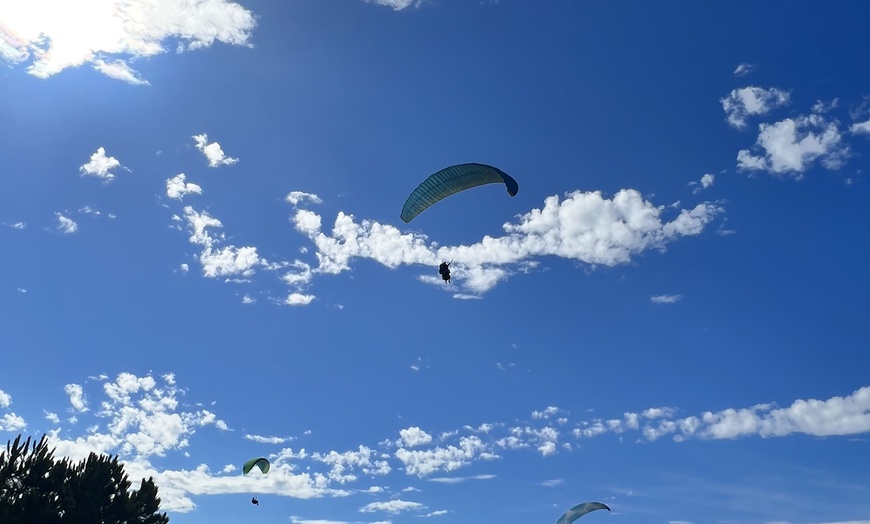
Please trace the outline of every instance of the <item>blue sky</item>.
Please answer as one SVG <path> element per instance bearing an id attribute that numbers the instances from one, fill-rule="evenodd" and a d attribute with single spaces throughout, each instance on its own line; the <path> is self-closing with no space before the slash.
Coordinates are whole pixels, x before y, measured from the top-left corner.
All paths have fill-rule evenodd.
<path id="1" fill-rule="evenodd" d="M 48 433 L 59 455 L 120 454 L 133 477 L 154 476 L 172 523 L 289 522 L 296 524 L 446 522 L 553 522 L 574 503 L 599 499 L 613 509 L 583 517 L 590 522 L 869 523 L 870 519 L 870 364 L 867 329 L 867 220 L 870 105 L 864 27 L 870 7 L 857 3 L 731 2 L 727 4 L 430 0 L 154 1 L 98 2 L 72 8 L 57 0 L 0 4 L 0 146 L 2 150 L 0 332 L 0 438 Z M 492 163 L 519 180 L 516 198 L 491 185 L 452 196 L 405 225 L 398 217 L 408 193 L 435 170 L 461 162 Z M 241 463 L 257 455 L 271 458 L 270 474 L 241 476 Z M 440 282 L 437 264 L 453 258 L 453 284 Z"/>

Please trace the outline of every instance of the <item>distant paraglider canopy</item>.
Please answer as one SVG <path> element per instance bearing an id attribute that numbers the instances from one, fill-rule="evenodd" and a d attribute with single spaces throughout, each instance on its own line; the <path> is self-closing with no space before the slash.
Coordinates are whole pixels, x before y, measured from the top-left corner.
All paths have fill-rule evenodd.
<path id="1" fill-rule="evenodd" d="M 479 186 L 492 183 L 503 183 L 506 187 L 508 194 L 513 197 L 518 193 L 518 184 L 516 180 L 496 167 L 477 163 L 466 163 L 448 167 L 435 173 L 422 182 L 411 194 L 406 201 L 402 209 L 401 218 L 406 224 L 426 209 L 441 200 L 456 193 Z"/>
<path id="2" fill-rule="evenodd" d="M 263 474 L 268 473 L 270 466 L 269 462 L 266 458 L 260 457 L 249 460 L 244 463 L 242 470 L 243 470 L 243 474 L 248 474 L 255 466 L 258 467 Z"/>
<path id="3" fill-rule="evenodd" d="M 606 509 L 607 511 L 611 511 L 607 505 L 597 502 L 585 502 L 571 508 L 559 518 L 556 524 L 570 524 L 579 518 L 593 511 L 601 509 Z"/>

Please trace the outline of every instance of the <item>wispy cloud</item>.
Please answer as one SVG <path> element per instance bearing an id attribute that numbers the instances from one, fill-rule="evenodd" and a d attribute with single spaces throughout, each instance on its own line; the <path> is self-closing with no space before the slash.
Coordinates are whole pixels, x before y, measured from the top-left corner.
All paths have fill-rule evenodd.
<path id="1" fill-rule="evenodd" d="M 850 127 L 850 131 L 854 134 L 859 135 L 870 135 L 870 119 L 860 122 L 853 123 Z"/>
<path id="2" fill-rule="evenodd" d="M 689 182 L 690 187 L 694 185 L 693 194 L 698 194 L 703 190 L 714 185 L 715 175 L 711 174 L 704 174 L 699 181 L 693 181 Z"/>
<path id="3" fill-rule="evenodd" d="M 530 416 L 534 419 L 548 419 L 557 414 L 561 411 L 558 407 L 554 406 L 547 406 L 544 410 L 538 411 L 533 411 Z"/>
<path id="4" fill-rule="evenodd" d="M 66 234 L 70 234 L 75 233 L 78 229 L 78 224 L 72 219 L 57 211 L 55 214 L 58 224 L 56 228 Z"/>
<path id="5" fill-rule="evenodd" d="M 308 193 L 300 191 L 292 191 L 285 196 L 285 201 L 289 203 L 295 207 L 299 204 L 304 202 L 308 202 L 314 204 L 322 204 L 322 199 L 317 195 L 312 193 Z"/>
<path id="6" fill-rule="evenodd" d="M 251 441 L 259 443 L 272 444 L 281 444 L 295 440 L 295 437 L 260 436 L 260 435 L 245 434 L 244 438 Z"/>
<path id="7" fill-rule="evenodd" d="M 414 6 L 419 6 L 423 4 L 426 0 L 364 0 L 367 2 L 377 4 L 377 5 L 390 7 L 395 10 L 402 10 Z"/>
<path id="8" fill-rule="evenodd" d="M 418 510 L 426 507 L 422 504 L 417 502 L 394 499 L 396 500 L 374 502 L 367 504 L 359 509 L 359 511 L 364 513 L 379 512 L 384 512 L 390 514 L 398 514 L 402 512 L 413 510 Z"/>
<path id="9" fill-rule="evenodd" d="M 755 66 L 750 63 L 740 63 L 736 68 L 733 73 L 735 77 L 740 77 L 745 76 L 755 70 Z"/>
<path id="10" fill-rule="evenodd" d="M 94 69 L 111 78 L 123 81 L 133 85 L 150 85 L 150 82 L 142 78 L 137 71 L 131 68 L 129 63 L 123 60 L 119 59 L 108 61 L 101 59 L 97 59 L 92 61 Z"/>
<path id="11" fill-rule="evenodd" d="M 487 480 L 496 478 L 496 475 L 492 474 L 479 474 L 481 475 L 466 476 L 444 477 L 434 477 L 427 480 L 438 483 L 451 484 L 455 484 L 462 483 L 469 480 Z"/>
<path id="12" fill-rule="evenodd" d="M 682 294 L 669 295 L 663 294 L 665 295 L 659 295 L 651 296 L 650 299 L 651 302 L 657 304 L 672 304 L 677 302 L 683 298 Z"/>
<path id="13" fill-rule="evenodd" d="M 551 480 L 546 480 L 539 483 L 543 486 L 548 487 L 553 487 L 561 485 L 564 483 L 564 479 L 549 479 Z"/>

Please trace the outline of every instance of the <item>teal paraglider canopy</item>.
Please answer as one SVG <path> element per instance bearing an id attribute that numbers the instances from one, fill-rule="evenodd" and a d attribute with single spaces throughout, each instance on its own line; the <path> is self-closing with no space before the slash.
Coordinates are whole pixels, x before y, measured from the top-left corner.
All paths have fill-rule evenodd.
<path id="1" fill-rule="evenodd" d="M 579 518 L 595 510 L 606 509 L 607 511 L 611 511 L 607 505 L 597 502 L 585 502 L 571 508 L 559 518 L 556 524 L 570 524 Z"/>
<path id="2" fill-rule="evenodd" d="M 467 163 L 450 166 L 435 173 L 422 182 L 408 197 L 402 209 L 401 218 L 406 224 L 426 209 L 439 201 L 456 193 L 486 184 L 497 183 L 504 184 L 511 198 L 518 193 L 518 184 L 516 180 L 500 169 L 489 165 L 477 163 Z"/>
<path id="3" fill-rule="evenodd" d="M 265 474 L 269 472 L 270 468 L 270 463 L 266 458 L 262 457 L 258 457 L 247 461 L 243 465 L 242 472 L 246 475 L 255 467 L 259 468 L 262 473 Z"/>

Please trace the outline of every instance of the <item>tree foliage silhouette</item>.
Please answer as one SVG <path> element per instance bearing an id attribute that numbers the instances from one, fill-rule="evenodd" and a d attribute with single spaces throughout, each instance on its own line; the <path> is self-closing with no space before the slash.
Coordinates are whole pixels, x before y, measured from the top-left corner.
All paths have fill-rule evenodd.
<path id="1" fill-rule="evenodd" d="M 39 442 L 32 442 L 30 436 L 22 444 L 20 435 L 13 441 L 9 441 L 5 451 L 0 452 L 0 524 L 167 524 L 170 518 L 164 513 L 158 513 L 160 500 L 157 495 L 158 490 L 152 478 L 142 480 L 138 490 L 130 491 L 131 484 L 117 456 L 91 454 L 80 462 L 74 463 L 67 458 L 56 462 L 44 434 Z"/>

